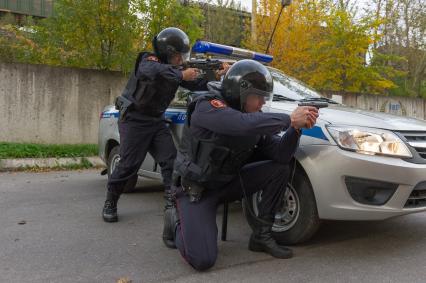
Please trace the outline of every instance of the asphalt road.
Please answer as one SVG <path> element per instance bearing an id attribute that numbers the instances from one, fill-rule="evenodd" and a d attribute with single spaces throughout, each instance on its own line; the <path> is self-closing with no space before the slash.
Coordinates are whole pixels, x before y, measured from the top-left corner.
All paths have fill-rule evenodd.
<path id="1" fill-rule="evenodd" d="M 120 222 L 112 224 L 104 223 L 101 219 L 101 210 L 104 200 L 106 177 L 100 176 L 98 171 L 37 173 L 0 173 L 0 282 L 115 282 L 122 277 L 137 282 L 355 282 L 426 282 L 426 213 L 410 215 L 380 222 L 326 222 L 311 242 L 294 248 L 295 258 L 288 260 L 277 260 L 265 254 L 251 252 L 246 249 L 250 232 L 238 204 L 232 204 L 228 230 L 228 242 L 219 242 L 219 256 L 216 266 L 208 272 L 199 273 L 190 268 L 175 250 L 166 249 L 161 240 L 162 222 L 162 201 L 161 186 L 155 182 L 143 180 L 139 183 L 137 192 L 123 196 L 119 204 Z"/>

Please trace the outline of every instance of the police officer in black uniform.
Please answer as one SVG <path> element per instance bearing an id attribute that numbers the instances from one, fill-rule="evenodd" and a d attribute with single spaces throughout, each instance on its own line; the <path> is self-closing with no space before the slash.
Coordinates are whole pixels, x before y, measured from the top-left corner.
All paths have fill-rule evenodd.
<path id="1" fill-rule="evenodd" d="M 208 83 L 209 94 L 197 97 L 188 107 L 188 114 L 182 141 L 175 164 L 174 174 L 177 214 L 171 221 L 176 225 L 167 228 L 175 232 L 175 244 L 186 261 L 197 270 L 204 270 L 213 266 L 217 257 L 217 236 L 216 213 L 218 204 L 227 201 L 240 200 L 244 195 L 248 196 L 262 189 L 262 199 L 259 204 L 258 227 L 254 230 L 249 242 L 249 249 L 258 252 L 265 252 L 277 258 L 289 258 L 293 255 L 291 250 L 276 243 L 272 236 L 271 231 L 275 213 L 281 203 L 283 193 L 289 178 L 289 164 L 298 146 L 301 128 L 305 127 L 310 128 L 314 125 L 318 116 L 318 110 L 314 107 L 299 107 L 290 115 L 275 113 L 264 113 L 259 111 L 272 94 L 273 82 L 271 75 L 264 65 L 252 60 L 243 60 L 234 64 L 226 74 L 221 84 Z M 286 129 L 285 134 L 281 137 L 276 134 Z"/>
<path id="2" fill-rule="evenodd" d="M 176 150 L 164 116 L 165 111 L 174 97 L 179 85 L 191 90 L 206 90 L 207 81 L 202 78 L 197 78 L 199 74 L 197 69 L 191 68 L 181 70 L 180 65 L 189 59 L 190 49 L 189 37 L 180 29 L 171 27 L 163 30 L 152 40 L 155 53 L 144 52 L 140 53 L 136 61 L 135 68 L 121 96 L 117 99 L 116 104 L 120 109 L 120 119 L 118 123 L 120 136 L 120 161 L 108 181 L 106 199 L 102 213 L 105 222 L 118 222 L 117 207 L 117 202 L 127 182 L 136 175 L 148 151 L 160 166 L 165 188 L 166 210 L 171 206 L 170 191 L 173 163 L 176 156 Z"/>

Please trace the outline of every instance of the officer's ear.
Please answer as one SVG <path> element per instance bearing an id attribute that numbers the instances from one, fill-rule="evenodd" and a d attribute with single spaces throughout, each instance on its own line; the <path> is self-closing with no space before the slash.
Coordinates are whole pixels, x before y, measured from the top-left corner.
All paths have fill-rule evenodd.
<path id="1" fill-rule="evenodd" d="M 168 63 L 175 66 L 179 66 L 183 64 L 183 59 L 181 53 L 173 53 L 168 60 Z"/>
<path id="2" fill-rule="evenodd" d="M 246 108 L 247 106 L 247 105 L 246 101 L 241 101 L 241 109 L 240 107 L 241 111 L 241 112 L 248 113 Z"/>

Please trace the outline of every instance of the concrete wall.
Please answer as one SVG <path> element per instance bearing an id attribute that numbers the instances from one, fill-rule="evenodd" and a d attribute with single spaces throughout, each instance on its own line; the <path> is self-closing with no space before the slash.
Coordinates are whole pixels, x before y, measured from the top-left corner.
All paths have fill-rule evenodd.
<path id="1" fill-rule="evenodd" d="M 343 103 L 349 106 L 369 110 L 389 113 L 402 116 L 407 116 L 426 120 L 426 100 L 422 99 L 415 98 L 397 97 L 381 96 L 373 95 L 359 95 L 352 94 L 348 95 L 343 95 Z"/>
<path id="2" fill-rule="evenodd" d="M 115 97 L 120 94 L 127 80 L 121 73 L 72 68 L 51 67 L 42 65 L 14 64 L 0 63 L 0 141 L 15 142 L 58 143 L 97 143 L 99 115 L 104 106 L 112 103 Z"/>
<path id="3" fill-rule="evenodd" d="M 110 72 L 72 68 L 51 67 L 42 65 L 12 64 L 0 63 L 0 141 L 15 142 L 58 143 L 97 143 L 99 115 L 105 105 L 112 104 L 115 97 L 119 95 L 127 82 L 127 78 L 118 72 Z M 426 119 L 426 100 L 398 97 L 359 95 L 344 95 L 342 99 L 344 104 L 358 108 Z"/>

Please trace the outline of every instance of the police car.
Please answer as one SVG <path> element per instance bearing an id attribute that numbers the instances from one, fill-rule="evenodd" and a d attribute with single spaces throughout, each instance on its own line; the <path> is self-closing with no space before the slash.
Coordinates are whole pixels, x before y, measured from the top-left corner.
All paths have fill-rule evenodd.
<path id="1" fill-rule="evenodd" d="M 273 229 L 277 241 L 284 244 L 292 244 L 304 242 L 313 236 L 319 227 L 321 220 L 383 220 L 388 218 L 426 210 L 426 121 L 346 107 L 322 96 L 299 81 L 286 75 L 277 69 L 268 67 L 274 79 L 274 98 L 268 111 L 290 114 L 301 101 L 312 101 L 329 102 L 329 107 L 320 109 L 320 116 L 314 128 L 303 130 L 299 148 L 295 156 L 289 188 L 281 200 L 281 210 L 277 212 Z M 119 135 L 117 125 L 118 113 L 113 106 L 107 106 L 101 114 L 99 134 L 99 155 L 105 162 L 110 174 L 119 161 Z M 171 122 L 170 127 L 175 143 L 179 143 L 186 114 L 186 99 L 193 94 L 184 89 L 179 89 L 176 94 L 176 98 L 166 112 L 166 116 Z M 207 42 L 197 42 L 192 51 L 198 53 L 210 53 L 254 59 L 265 63 L 271 57 L 249 51 Z M 160 169 L 151 156 L 147 156 L 139 171 L 140 176 L 161 179 Z M 263 194 L 259 192 L 243 202 L 249 224 L 253 225 L 258 204 Z M 127 183 L 126 191 L 132 190 L 137 180 Z"/>

